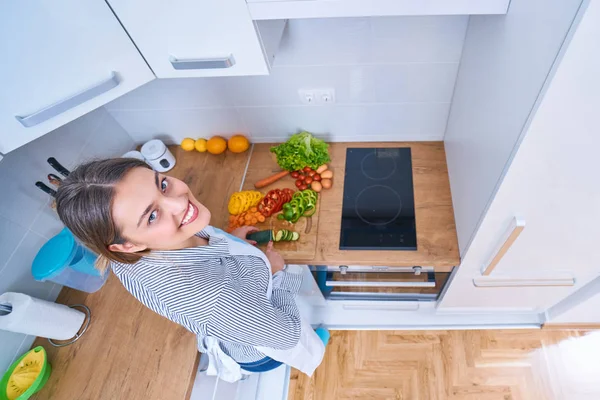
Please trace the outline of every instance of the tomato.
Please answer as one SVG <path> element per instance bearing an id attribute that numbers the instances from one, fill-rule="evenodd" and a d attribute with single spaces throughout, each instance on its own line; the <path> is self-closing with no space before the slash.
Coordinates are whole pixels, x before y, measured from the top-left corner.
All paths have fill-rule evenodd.
<path id="1" fill-rule="evenodd" d="M 299 189 L 302 190 L 306 190 L 308 187 L 309 186 L 305 184 L 301 184 L 303 185 L 299 186 Z"/>
<path id="2" fill-rule="evenodd" d="M 316 173 L 316 171 L 312 170 L 307 173 L 307 174 L 309 177 L 313 177 Z"/>
<path id="3" fill-rule="evenodd" d="M 303 181 L 300 179 L 298 179 L 295 183 L 296 187 L 301 188 L 299 187 L 303 185 Z"/>
<path id="4" fill-rule="evenodd" d="M 310 185 L 313 181 L 313 178 L 309 176 L 310 177 L 307 177 L 304 181 L 304 182 L 306 185 Z"/>
<path id="5" fill-rule="evenodd" d="M 295 179 L 297 179 L 299 176 L 300 175 L 298 171 L 295 171 L 291 173 L 291 177 Z"/>
<path id="6" fill-rule="evenodd" d="M 313 170 L 309 167 L 307 166 L 305 167 L 304 167 L 303 171 L 305 172 L 309 172 Z"/>
<path id="7" fill-rule="evenodd" d="M 321 177 L 319 174 L 315 174 L 313 177 L 313 180 L 318 182 L 321 181 L 322 178 Z"/>

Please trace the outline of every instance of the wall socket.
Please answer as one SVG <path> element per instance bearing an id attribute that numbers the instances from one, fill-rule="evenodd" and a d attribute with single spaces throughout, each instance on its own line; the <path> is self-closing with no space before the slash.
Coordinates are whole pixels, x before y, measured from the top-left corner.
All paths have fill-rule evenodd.
<path id="1" fill-rule="evenodd" d="M 318 89 L 299 89 L 298 93 L 300 101 L 304 104 L 311 105 L 320 105 L 335 104 L 335 89 L 331 88 L 320 88 Z"/>

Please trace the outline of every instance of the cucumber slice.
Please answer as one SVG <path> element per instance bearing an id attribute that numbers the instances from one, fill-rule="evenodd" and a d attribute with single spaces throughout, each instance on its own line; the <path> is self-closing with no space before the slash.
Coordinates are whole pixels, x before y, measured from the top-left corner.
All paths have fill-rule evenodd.
<path id="1" fill-rule="evenodd" d="M 293 236 L 293 232 L 292 232 L 288 230 L 287 232 L 286 230 L 286 241 L 291 241 Z"/>
<path id="2" fill-rule="evenodd" d="M 298 232 L 294 232 L 292 233 L 293 235 L 292 240 L 295 241 L 297 241 L 298 240 L 300 235 L 299 234 Z"/>
<path id="3" fill-rule="evenodd" d="M 282 241 L 283 239 L 284 234 L 283 230 L 281 230 L 277 232 L 275 237 L 274 240 L 276 242 Z"/>

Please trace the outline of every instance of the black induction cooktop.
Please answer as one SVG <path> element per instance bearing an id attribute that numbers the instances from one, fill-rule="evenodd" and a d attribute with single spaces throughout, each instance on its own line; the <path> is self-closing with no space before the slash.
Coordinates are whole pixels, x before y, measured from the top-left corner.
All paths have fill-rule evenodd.
<path id="1" fill-rule="evenodd" d="M 340 250 L 417 250 L 411 154 L 411 148 L 348 148 L 346 155 L 340 246 Z"/>

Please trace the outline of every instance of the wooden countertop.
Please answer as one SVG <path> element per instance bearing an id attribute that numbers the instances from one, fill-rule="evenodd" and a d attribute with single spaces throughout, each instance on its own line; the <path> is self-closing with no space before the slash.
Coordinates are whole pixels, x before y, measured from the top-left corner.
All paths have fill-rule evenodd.
<path id="1" fill-rule="evenodd" d="M 328 168 L 334 172 L 334 183 L 332 189 L 321 191 L 316 254 L 314 259 L 286 259 L 289 263 L 296 264 L 323 265 L 374 265 L 397 266 L 437 266 L 439 271 L 449 271 L 460 262 L 450 188 L 443 142 L 403 142 L 381 143 L 331 143 L 329 149 L 332 160 Z M 344 179 L 346 149 L 350 147 L 376 147 L 410 147 L 412 154 L 413 180 L 417 231 L 417 251 L 373 251 L 339 250 L 339 246 Z M 244 189 L 251 189 L 254 182 L 280 170 L 274 161 L 269 149 L 272 144 L 258 144 L 254 146 L 244 185 Z M 272 187 L 278 187 L 276 182 Z"/>
<path id="2" fill-rule="evenodd" d="M 328 265 L 368 265 L 411 266 L 415 265 L 449 267 L 458 265 L 459 257 L 443 143 L 439 142 L 397 143 L 335 143 L 330 146 L 332 161 L 329 168 L 334 171 L 334 187 L 322 193 L 316 256 L 313 260 L 286 260 L 290 263 Z M 54 371 L 46 385 L 32 400 L 113 399 L 180 400 L 189 398 L 199 360 L 195 335 L 146 308 L 129 294 L 115 277 L 111 276 L 101 290 L 91 295 L 67 288 L 62 290 L 57 302 L 65 304 L 87 304 L 92 312 L 92 323 L 87 333 L 75 344 L 62 348 L 54 348 L 44 339 L 38 338 L 33 346 L 44 345 Z M 345 157 L 346 148 L 351 147 L 412 147 L 418 251 L 339 251 L 339 239 Z M 179 147 L 170 147 L 177 160 L 177 166 L 167 174 L 185 181 L 199 200 L 212 211 L 212 224 L 221 227 L 226 220 L 228 196 L 233 192 L 239 190 L 245 170 L 248 166 L 247 185 L 251 185 L 255 176 L 261 178 L 279 169 L 271 157 L 268 144 L 259 144 L 254 146 L 249 165 L 247 164 L 250 153 L 215 156 L 193 152 L 183 152 Z"/>

